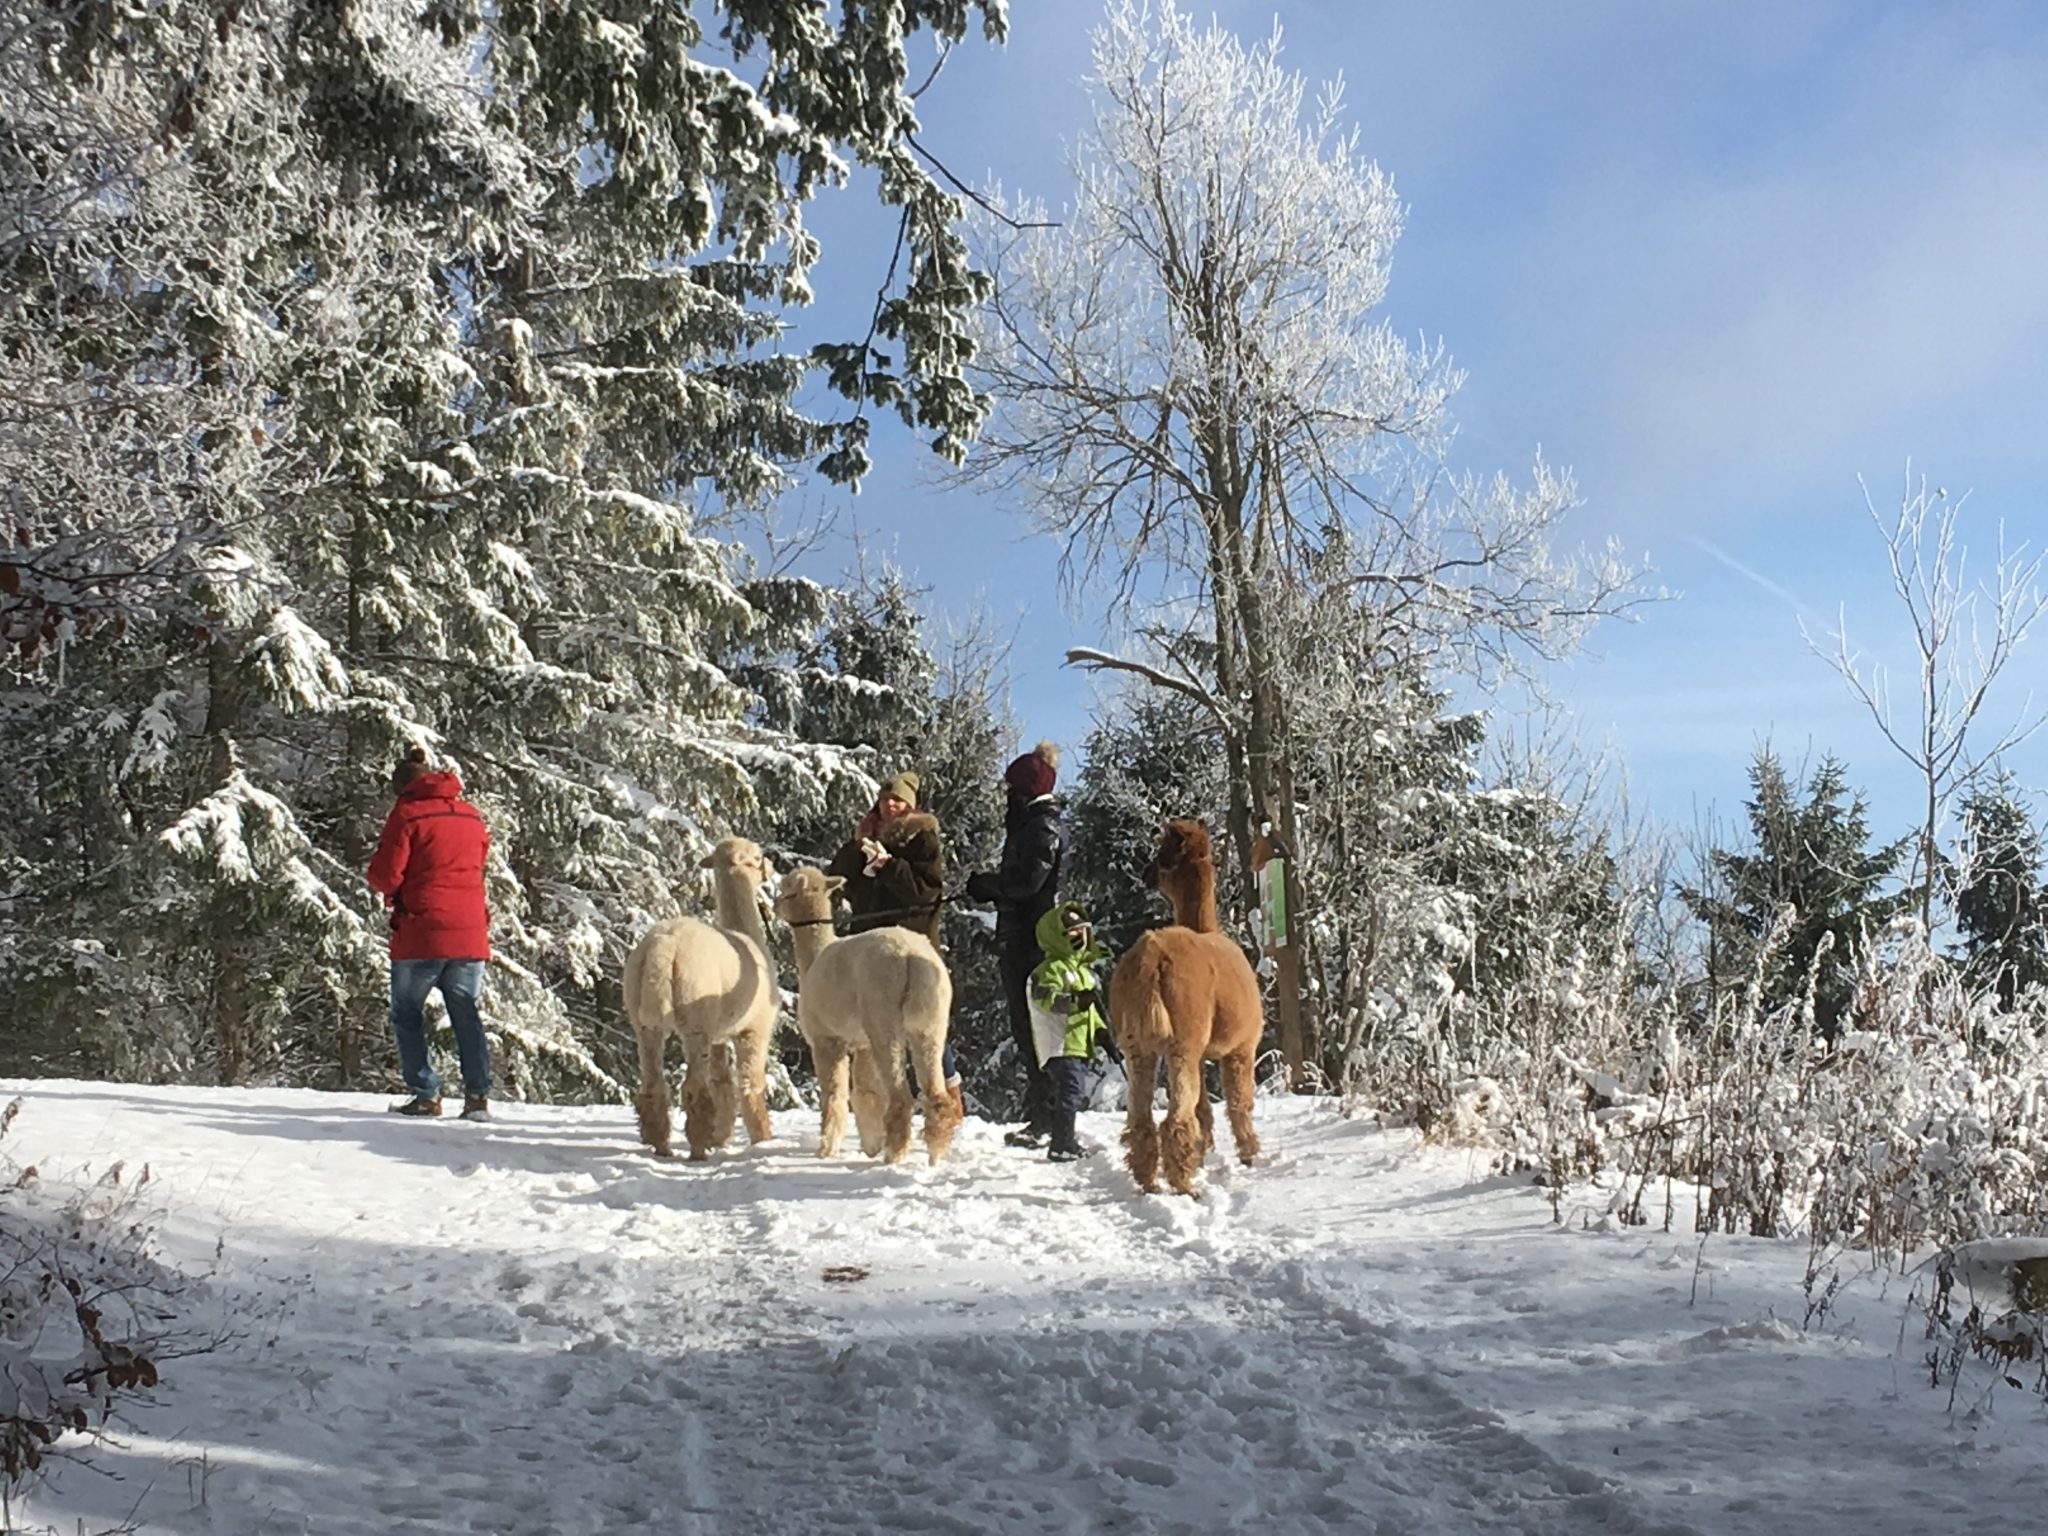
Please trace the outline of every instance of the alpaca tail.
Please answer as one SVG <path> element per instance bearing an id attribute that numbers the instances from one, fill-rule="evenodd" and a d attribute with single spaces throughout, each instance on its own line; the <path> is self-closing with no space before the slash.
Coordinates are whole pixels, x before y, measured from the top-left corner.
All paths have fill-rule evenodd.
<path id="1" fill-rule="evenodd" d="M 622 975 L 623 1004 L 629 1024 L 636 1034 L 665 1031 L 674 1017 L 674 971 L 671 949 L 664 943 L 662 929 L 656 928 L 644 937 L 627 956 Z"/>
<path id="2" fill-rule="evenodd" d="M 1143 935 L 1116 968 L 1111 978 L 1110 1005 L 1112 1024 L 1120 1049 L 1126 1053 L 1152 1056 L 1165 1050 L 1173 1038 L 1172 1022 L 1165 998 L 1171 961 L 1154 933 Z"/>
<path id="3" fill-rule="evenodd" d="M 649 937 L 636 946 L 626 959 L 623 978 L 624 1005 L 636 1042 L 640 1076 L 633 1099 L 641 1140 L 662 1157 L 671 1153 L 672 1122 L 667 1083 L 662 1062 L 668 1011 L 666 995 L 655 995 L 668 969 Z"/>

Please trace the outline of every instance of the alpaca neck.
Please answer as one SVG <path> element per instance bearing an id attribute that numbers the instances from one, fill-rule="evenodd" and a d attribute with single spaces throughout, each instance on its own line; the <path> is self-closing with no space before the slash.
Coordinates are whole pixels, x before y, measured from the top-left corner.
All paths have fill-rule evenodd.
<path id="1" fill-rule="evenodd" d="M 1183 869 L 1174 871 L 1162 888 L 1174 912 L 1176 924 L 1197 932 L 1220 932 L 1220 921 L 1215 899 L 1213 875 L 1206 869 Z"/>
<path id="2" fill-rule="evenodd" d="M 716 881 L 716 903 L 719 926 L 731 932 L 739 933 L 753 939 L 765 954 L 768 950 L 767 934 L 760 914 L 756 889 L 751 883 L 736 876 L 726 876 Z"/>
<path id="3" fill-rule="evenodd" d="M 817 955 L 833 941 L 834 936 L 828 912 L 823 920 L 791 927 L 793 955 L 800 981 Z"/>

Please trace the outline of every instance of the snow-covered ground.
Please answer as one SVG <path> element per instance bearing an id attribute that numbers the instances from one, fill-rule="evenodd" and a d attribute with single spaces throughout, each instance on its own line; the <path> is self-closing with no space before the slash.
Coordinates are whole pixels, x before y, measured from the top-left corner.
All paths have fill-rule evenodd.
<path id="1" fill-rule="evenodd" d="M 29 1527 L 214 1533 L 527 1532 L 1764 1532 L 2036 1529 L 2048 1502 L 2048 1424 L 2036 1399 L 2008 1389 L 1958 1405 L 1929 1387 L 1906 1283 L 1858 1271 L 1822 1321 L 1802 1330 L 1804 1245 L 1554 1225 L 1542 1190 L 1478 1174 L 1480 1160 L 1340 1118 L 1328 1103 L 1261 1100 L 1266 1156 L 1249 1172 L 1212 1158 L 1207 1200 L 1136 1196 L 1114 1159 L 1110 1118 L 1083 1121 L 1102 1154 L 1069 1168 L 1002 1147 L 997 1128 L 972 1120 L 942 1168 L 815 1161 L 812 1117 L 780 1115 L 776 1140 L 699 1165 L 654 1162 L 635 1146 L 629 1110 L 505 1106 L 493 1125 L 398 1121 L 365 1097 L 41 1082 L 0 1085 L 27 1100 L 5 1148 L 56 1180 L 147 1162 L 166 1252 L 205 1277 L 184 1298 L 193 1335 L 232 1322 L 235 1343 L 165 1364 L 162 1385 L 79 1463 L 59 1464 L 25 1509 Z"/>

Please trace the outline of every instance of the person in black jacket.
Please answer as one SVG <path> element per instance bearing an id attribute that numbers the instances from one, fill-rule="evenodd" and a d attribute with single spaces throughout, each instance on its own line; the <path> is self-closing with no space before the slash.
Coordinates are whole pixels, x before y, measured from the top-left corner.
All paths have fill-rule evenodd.
<path id="1" fill-rule="evenodd" d="M 1053 793 L 1059 753 L 1053 743 L 1042 741 L 1030 752 L 1013 759 L 1003 774 L 1008 798 L 1004 843 L 997 869 L 972 874 L 964 889 L 970 899 L 990 901 L 996 906 L 999 967 L 1013 1039 L 1026 1073 L 1023 1126 L 1005 1136 L 1008 1145 L 1031 1148 L 1042 1146 L 1052 1126 L 1052 1084 L 1036 1056 L 1027 995 L 1030 974 L 1043 958 L 1035 932 L 1039 918 L 1056 903 L 1066 834 Z"/>

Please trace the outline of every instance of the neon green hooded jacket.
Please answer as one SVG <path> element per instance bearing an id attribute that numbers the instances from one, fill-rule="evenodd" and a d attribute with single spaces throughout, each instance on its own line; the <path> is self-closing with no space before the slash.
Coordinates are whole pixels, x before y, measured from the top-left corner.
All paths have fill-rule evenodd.
<path id="1" fill-rule="evenodd" d="M 1059 1048 L 1053 1055 L 1082 1058 L 1092 1056 L 1096 1034 L 1106 1026 L 1094 967 L 1110 959 L 1108 950 L 1091 938 L 1085 946 L 1077 949 L 1066 930 L 1087 922 L 1085 911 L 1076 903 L 1066 902 L 1049 909 L 1036 923 L 1035 935 L 1044 958 L 1031 972 L 1029 995 L 1034 1014 L 1049 1014 L 1065 1018 Z"/>

